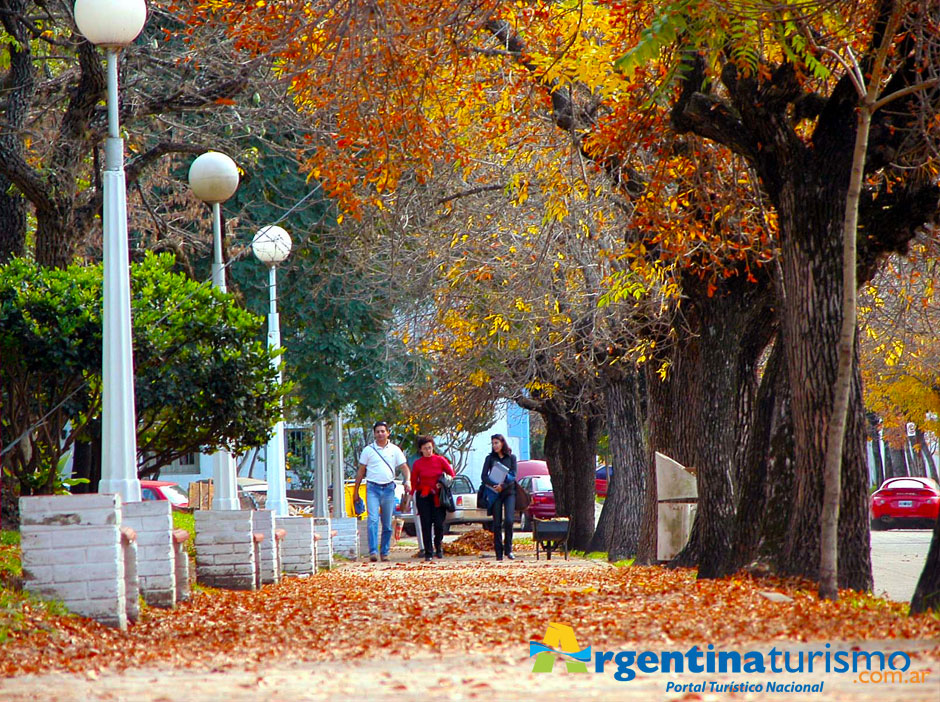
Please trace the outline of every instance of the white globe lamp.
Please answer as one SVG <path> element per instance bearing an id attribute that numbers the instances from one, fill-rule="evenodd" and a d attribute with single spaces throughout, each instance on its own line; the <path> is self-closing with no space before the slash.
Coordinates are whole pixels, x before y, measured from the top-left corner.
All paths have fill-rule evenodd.
<path id="1" fill-rule="evenodd" d="M 254 237 L 251 244 L 254 255 L 262 262 L 269 266 L 276 266 L 285 260 L 289 255 L 292 244 L 291 237 L 284 229 L 276 225 L 268 225 L 259 230 Z"/>
<path id="2" fill-rule="evenodd" d="M 239 175 L 237 166 L 233 160 L 225 154 L 213 151 L 209 151 L 196 158 L 191 165 L 188 176 L 189 184 L 196 197 L 204 202 L 211 204 L 225 202 L 233 195 L 239 185 Z"/>
<path id="3" fill-rule="evenodd" d="M 108 48 L 115 48 L 127 46 L 139 35 L 146 21 L 147 13 L 145 0 L 76 0 L 74 7 L 74 18 L 79 31 L 88 41 L 97 46 Z"/>

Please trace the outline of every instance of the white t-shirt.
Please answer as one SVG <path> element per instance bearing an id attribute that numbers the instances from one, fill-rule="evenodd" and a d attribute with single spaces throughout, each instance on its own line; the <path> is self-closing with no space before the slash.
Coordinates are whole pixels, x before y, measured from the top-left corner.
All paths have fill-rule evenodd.
<path id="1" fill-rule="evenodd" d="M 374 442 L 361 451 L 358 463 L 366 466 L 366 481 L 381 484 L 385 484 L 394 480 L 397 467 L 407 462 L 402 450 L 396 445 L 391 442 L 386 443 L 385 447 L 380 447 Z"/>

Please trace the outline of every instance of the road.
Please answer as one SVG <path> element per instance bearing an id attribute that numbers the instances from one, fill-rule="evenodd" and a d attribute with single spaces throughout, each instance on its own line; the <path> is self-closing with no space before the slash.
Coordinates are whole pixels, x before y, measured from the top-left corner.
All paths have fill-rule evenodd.
<path id="1" fill-rule="evenodd" d="M 893 600 L 902 602 L 911 600 L 926 559 L 932 536 L 932 530 L 894 530 L 871 533 L 872 561 L 875 594 Z"/>

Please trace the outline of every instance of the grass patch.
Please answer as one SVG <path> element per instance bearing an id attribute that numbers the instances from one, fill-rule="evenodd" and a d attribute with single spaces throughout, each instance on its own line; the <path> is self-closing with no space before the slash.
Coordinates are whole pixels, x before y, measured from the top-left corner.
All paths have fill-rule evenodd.
<path id="1" fill-rule="evenodd" d="M 0 586 L 4 585 L 10 577 L 14 577 L 19 578 L 22 574 L 21 568 L 20 541 L 20 536 L 19 532 L 13 531 L 0 531 Z"/>
<path id="2" fill-rule="evenodd" d="M 609 556 L 608 552 L 591 552 L 587 553 L 579 550 L 571 550 L 570 553 L 572 556 L 594 560 L 602 560 L 607 561 Z M 618 567 L 628 567 L 633 565 L 635 561 L 634 557 L 611 562 L 611 565 Z"/>
<path id="3" fill-rule="evenodd" d="M 186 550 L 191 559 L 195 559 L 196 555 L 194 543 L 195 531 L 195 518 L 193 513 L 174 509 L 172 512 L 173 526 L 174 529 L 185 529 L 190 535 L 185 545 Z"/>

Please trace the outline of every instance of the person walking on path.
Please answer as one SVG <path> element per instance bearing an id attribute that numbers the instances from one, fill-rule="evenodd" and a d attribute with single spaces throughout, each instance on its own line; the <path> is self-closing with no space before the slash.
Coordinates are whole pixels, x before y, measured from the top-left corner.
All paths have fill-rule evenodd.
<path id="1" fill-rule="evenodd" d="M 485 460 L 482 472 L 482 482 L 493 494 L 489 495 L 489 509 L 493 519 L 494 550 L 498 561 L 502 561 L 504 556 L 513 561 L 515 557 L 512 552 L 513 524 L 516 498 L 515 491 L 515 479 L 517 467 L 517 461 L 503 435 L 494 433 L 491 438 L 492 451 Z"/>
<path id="2" fill-rule="evenodd" d="M 381 421 L 374 424 L 374 442 L 366 446 L 360 454 L 358 462 L 359 466 L 355 481 L 353 495 L 358 495 L 361 482 L 365 477 L 366 483 L 366 492 L 367 528 L 370 558 L 373 563 L 378 560 L 387 561 L 392 535 L 392 519 L 395 508 L 395 475 L 398 469 L 403 473 L 405 492 L 411 492 L 410 471 L 406 459 L 400 448 L 389 440 L 388 423 Z M 379 544 L 379 525 L 380 517 L 382 526 L 381 537 L 381 544 Z"/>
<path id="3" fill-rule="evenodd" d="M 416 505 L 419 514 L 425 561 L 432 561 L 432 536 L 431 532 L 433 524 L 433 555 L 440 559 L 443 558 L 442 545 L 445 510 L 440 501 L 440 487 L 439 480 L 444 473 L 455 478 L 455 471 L 446 458 L 435 453 L 434 440 L 429 436 L 420 436 L 417 441 L 418 450 L 421 455 L 411 467 L 413 482 L 412 493 L 415 497 Z"/>

